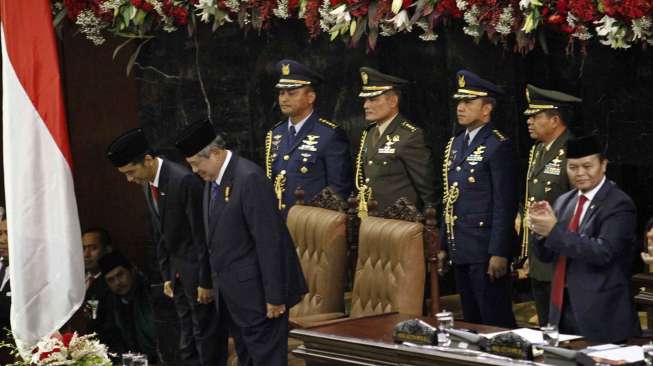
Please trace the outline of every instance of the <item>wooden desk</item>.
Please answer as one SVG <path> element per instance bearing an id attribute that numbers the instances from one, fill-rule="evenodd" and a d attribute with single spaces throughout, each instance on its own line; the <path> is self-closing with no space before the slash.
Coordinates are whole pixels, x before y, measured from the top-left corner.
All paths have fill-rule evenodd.
<path id="1" fill-rule="evenodd" d="M 506 359 L 480 358 L 474 356 L 429 349 L 401 345 L 393 343 L 392 334 L 394 327 L 398 322 L 416 318 L 415 316 L 395 313 L 387 314 L 350 320 L 330 325 L 321 326 L 306 330 L 298 329 L 290 331 L 291 337 L 302 340 L 304 344 L 293 351 L 294 355 L 305 360 L 307 366 L 318 365 L 367 365 L 371 366 L 408 365 L 507 365 Z M 506 330 L 503 328 L 478 325 L 459 321 L 455 323 L 456 328 L 465 328 L 477 330 L 480 334 Z M 435 318 L 423 317 L 417 317 L 432 325 L 436 324 Z"/>

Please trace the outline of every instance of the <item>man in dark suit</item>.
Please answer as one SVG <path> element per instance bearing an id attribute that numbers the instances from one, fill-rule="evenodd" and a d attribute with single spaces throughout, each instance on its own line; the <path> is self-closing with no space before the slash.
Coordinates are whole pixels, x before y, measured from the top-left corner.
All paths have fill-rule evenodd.
<path id="1" fill-rule="evenodd" d="M 510 261 L 516 250 L 517 240 L 514 223 L 518 205 L 517 160 L 511 141 L 495 128 L 491 121 L 492 113 L 496 104 L 496 97 L 503 93 L 499 87 L 466 70 L 457 73 L 458 88 L 453 98 L 458 100 L 457 113 L 458 123 L 464 128 L 456 137 L 449 140 L 446 148 L 443 167 L 444 184 L 444 195 L 443 199 L 444 217 L 441 230 L 443 250 L 440 254 L 441 259 L 448 255 L 454 266 L 455 279 L 461 299 L 465 321 L 511 328 L 515 326 L 511 300 L 511 280 L 507 275 Z"/>
<path id="2" fill-rule="evenodd" d="M 530 203 L 544 200 L 552 204 L 558 196 L 569 191 L 570 187 L 566 169 L 566 143 L 573 136 L 567 127 L 573 115 L 573 105 L 582 101 L 578 98 L 558 91 L 542 89 L 529 84 L 526 88 L 526 98 L 529 104 L 524 113 L 527 118 L 528 130 L 531 138 L 537 141 L 533 146 L 530 153 L 526 182 L 526 190 L 524 202 L 525 213 Z M 550 284 L 552 272 L 551 263 L 543 263 L 535 256 L 529 255 L 533 250 L 535 236 L 530 233 L 526 218 L 522 222 L 522 258 L 527 258 L 524 267 L 530 279 L 531 287 L 540 325 L 545 325 L 548 320 L 548 311 L 550 299 Z"/>
<path id="3" fill-rule="evenodd" d="M 275 192 L 279 201 L 279 207 L 285 215 L 287 211 L 295 202 L 294 192 L 300 185 L 305 193 L 305 200 L 309 201 L 328 186 L 343 200 L 347 200 L 353 188 L 353 175 L 348 138 L 343 130 L 334 123 L 320 117 L 314 109 L 315 100 L 317 96 L 314 88 L 322 81 L 322 77 L 300 63 L 293 60 L 281 60 L 275 65 L 280 77 L 276 86 L 278 90 L 278 100 L 281 111 L 288 118 L 276 124 L 266 137 L 266 174 L 275 184 Z"/>
<path id="4" fill-rule="evenodd" d="M 370 198 L 378 202 L 378 207 L 381 212 L 403 197 L 421 209 L 427 204 L 433 204 L 436 199 L 436 187 L 433 155 L 429 144 L 425 141 L 422 129 L 414 125 L 401 115 L 399 110 L 402 88 L 409 83 L 406 80 L 382 73 L 372 68 L 362 67 L 360 71 L 362 87 L 359 97 L 364 98 L 365 119 L 370 122 L 362 135 L 356 163 L 356 182 L 360 201 L 365 202 Z"/>
<path id="5" fill-rule="evenodd" d="M 287 365 L 288 309 L 298 303 L 308 290 L 292 240 L 280 213 L 271 182 L 257 165 L 225 149 L 221 138 L 216 136 L 211 124 L 207 121 L 190 125 L 179 137 L 177 145 L 195 172 L 205 181 L 203 208 L 207 241 L 217 308 L 219 313 L 222 339 L 218 345 L 224 351 L 228 329 L 234 337 L 240 365 Z"/>
<path id="6" fill-rule="evenodd" d="M 561 332 L 582 335 L 590 341 L 618 343 L 639 334 L 640 329 L 630 290 L 631 265 L 634 254 L 637 250 L 635 229 L 636 223 L 636 208 L 631 198 L 605 177 L 607 162 L 600 144 L 593 135 L 569 141 L 567 151 L 567 171 L 572 185 L 576 188 L 560 196 L 552 206 L 546 201 L 540 201 L 531 205 L 528 213 L 530 230 L 541 237 L 534 247 L 535 253 L 542 261 L 555 263 L 551 286 L 551 304 L 548 322 L 557 326 Z"/>
<path id="7" fill-rule="evenodd" d="M 202 191 L 202 182 L 185 167 L 154 155 L 141 129 L 135 129 L 127 132 L 119 137 L 108 147 L 107 157 L 129 181 L 143 186 L 154 229 L 160 269 L 164 284 L 164 294 L 174 299 L 176 310 L 181 323 L 180 336 L 180 348 L 181 358 L 185 365 L 216 365 L 218 357 L 215 346 L 217 330 L 215 309 L 210 303 L 212 299 L 211 281 L 208 259 L 204 254 L 205 240 L 201 209 Z"/>

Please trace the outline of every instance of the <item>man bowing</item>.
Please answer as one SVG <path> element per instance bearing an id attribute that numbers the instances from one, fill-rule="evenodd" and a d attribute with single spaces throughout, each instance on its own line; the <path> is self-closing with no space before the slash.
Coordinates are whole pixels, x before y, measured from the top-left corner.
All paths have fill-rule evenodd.
<path id="1" fill-rule="evenodd" d="M 177 142 L 177 146 L 193 169 L 205 182 L 203 208 L 208 251 L 216 303 L 222 335 L 218 347 L 226 347 L 227 331 L 234 337 L 240 365 L 287 365 L 288 309 L 298 303 L 308 290 L 291 237 L 279 211 L 272 184 L 262 169 L 252 162 L 225 149 L 222 139 L 216 135 L 210 122 L 206 121 L 191 125 L 183 131 Z"/>

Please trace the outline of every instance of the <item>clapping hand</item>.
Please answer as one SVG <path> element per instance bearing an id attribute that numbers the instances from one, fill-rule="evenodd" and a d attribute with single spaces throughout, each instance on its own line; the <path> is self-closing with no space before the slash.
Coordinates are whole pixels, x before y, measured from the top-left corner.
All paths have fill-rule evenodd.
<path id="1" fill-rule="evenodd" d="M 528 224 L 531 231 L 543 237 L 547 237 L 550 233 L 557 222 L 557 219 L 553 210 L 549 203 L 546 201 L 539 201 L 531 204 L 528 210 Z"/>

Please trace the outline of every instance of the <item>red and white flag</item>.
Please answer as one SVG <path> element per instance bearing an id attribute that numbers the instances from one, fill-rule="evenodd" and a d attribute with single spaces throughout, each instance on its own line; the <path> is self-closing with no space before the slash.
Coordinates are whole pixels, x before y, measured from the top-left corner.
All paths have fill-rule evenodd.
<path id="1" fill-rule="evenodd" d="M 52 334 L 64 325 L 81 304 L 84 297 L 84 269 L 79 219 L 73 184 L 72 164 L 58 58 L 53 27 L 50 0 L 0 0 L 2 23 L 2 67 L 4 174 L 10 250 L 11 322 L 12 330 L 19 346 L 28 350 L 41 338 Z"/>

